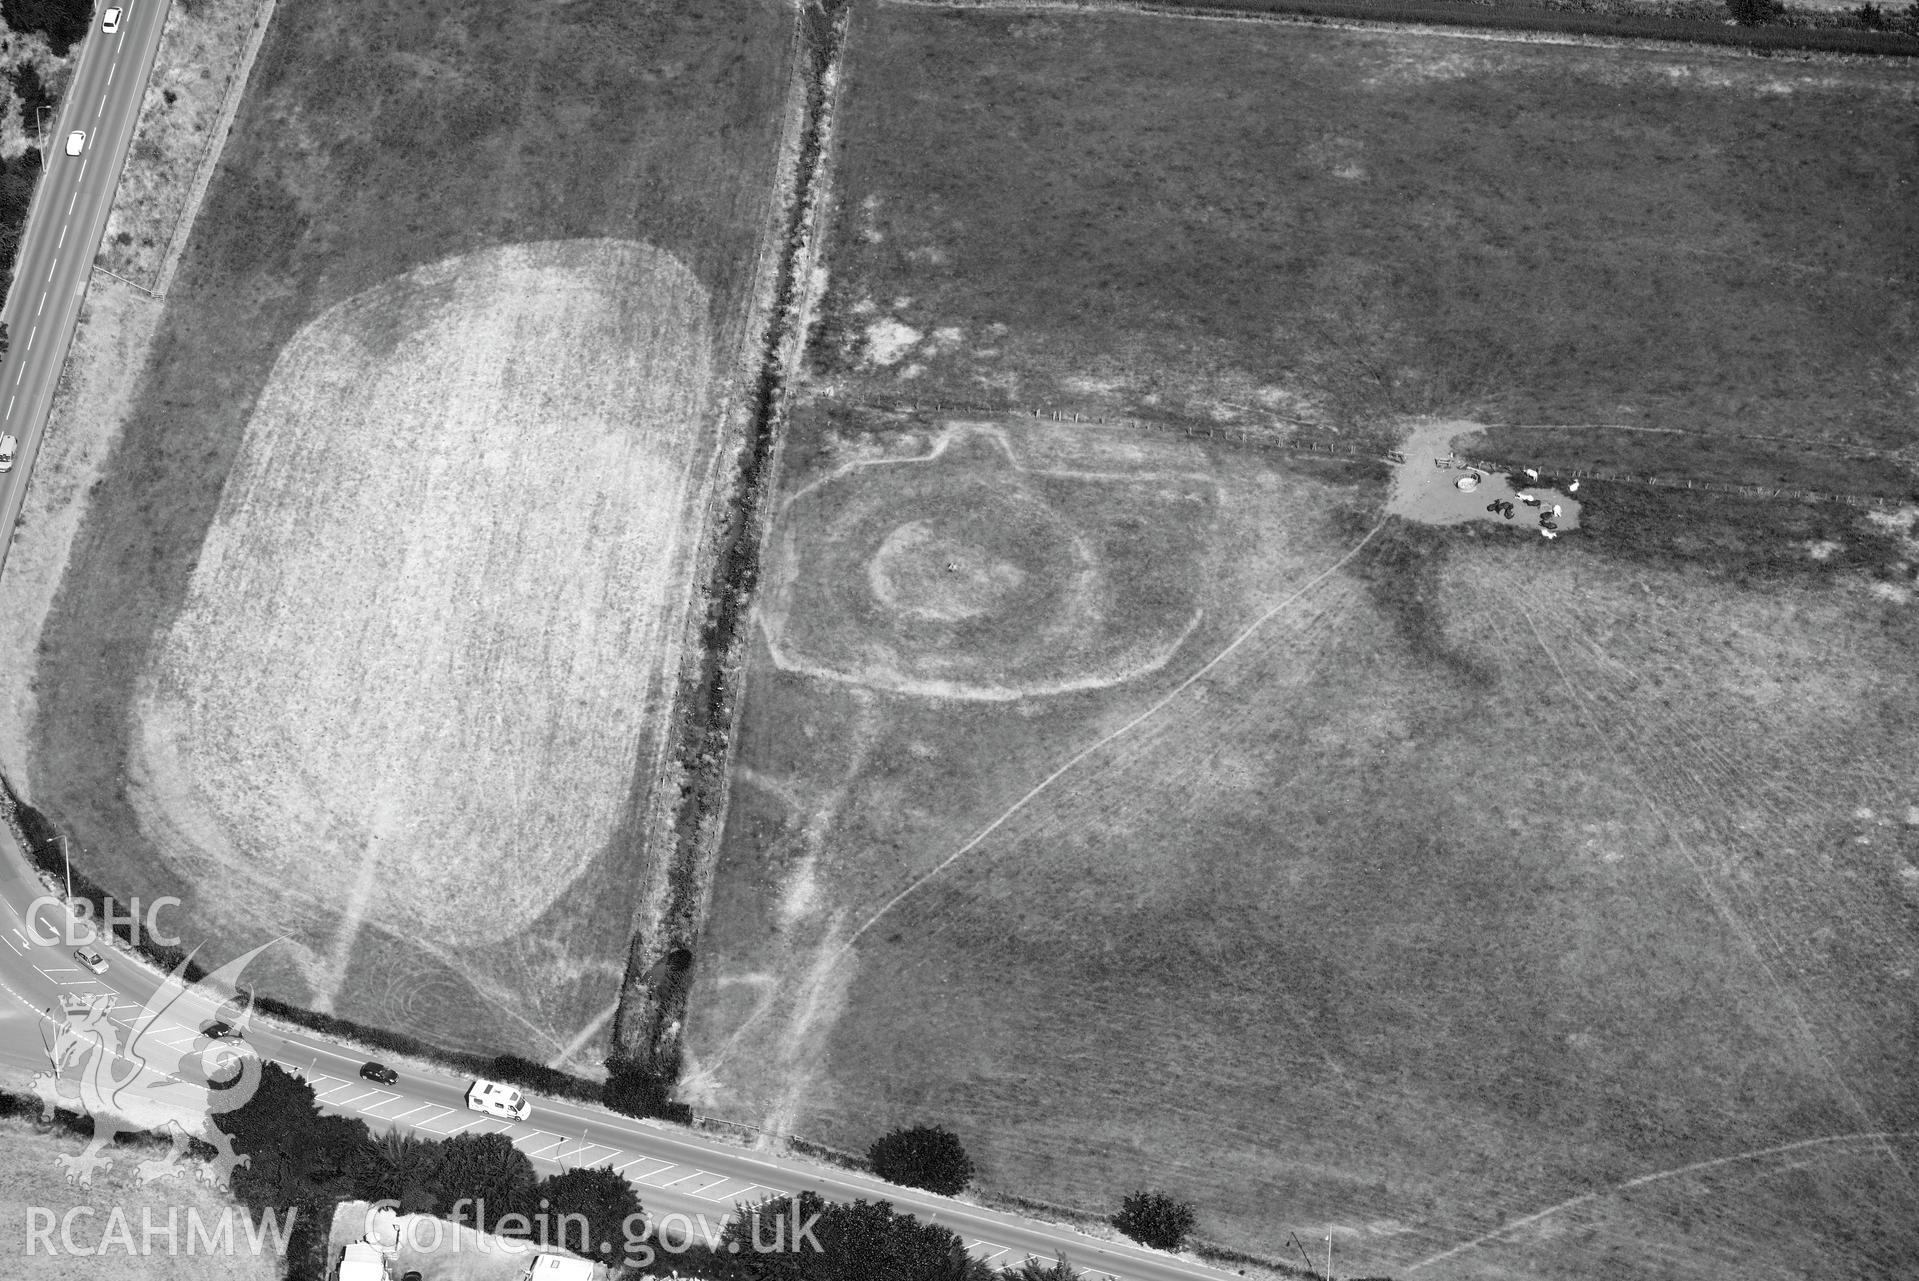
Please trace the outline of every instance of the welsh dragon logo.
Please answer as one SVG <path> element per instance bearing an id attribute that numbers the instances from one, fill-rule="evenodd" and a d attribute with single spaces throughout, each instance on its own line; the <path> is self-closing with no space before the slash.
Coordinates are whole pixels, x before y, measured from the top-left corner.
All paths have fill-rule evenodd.
<path id="1" fill-rule="evenodd" d="M 215 1124 L 215 1115 L 242 1107 L 253 1097 L 262 1073 L 261 1059 L 242 1039 L 213 1039 L 200 1030 L 220 1012 L 245 966 L 271 943 L 247 952 L 192 986 L 182 977 L 190 958 L 170 973 L 140 1011 L 125 1022 L 112 1018 L 116 995 L 96 995 L 62 1001 L 62 1018 L 46 1048 L 53 1070 L 34 1077 L 44 1120 L 51 1120 L 57 1107 L 83 1110 L 93 1121 L 93 1136 L 81 1153 L 57 1157 L 70 1183 L 90 1185 L 95 1171 L 111 1169 L 114 1158 L 106 1154 L 119 1134 L 164 1130 L 172 1141 L 165 1156 L 141 1160 L 136 1169 L 142 1183 L 179 1176 L 190 1139 L 199 1138 L 217 1149 L 215 1157 L 199 1171 L 201 1179 L 224 1191 L 235 1168 L 251 1160 L 234 1152 L 230 1137 Z"/>

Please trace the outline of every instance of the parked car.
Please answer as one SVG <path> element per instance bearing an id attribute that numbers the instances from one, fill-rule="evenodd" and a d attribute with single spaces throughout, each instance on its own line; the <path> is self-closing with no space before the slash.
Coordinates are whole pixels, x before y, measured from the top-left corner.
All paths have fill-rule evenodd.
<path id="1" fill-rule="evenodd" d="M 200 1030 L 203 1035 L 211 1039 L 243 1039 L 243 1035 L 240 1029 L 233 1024 L 223 1021 L 215 1021 L 202 1025 Z"/>
<path id="2" fill-rule="evenodd" d="M 11 434 L 0 435 L 0 474 L 9 471 L 12 467 L 17 449 L 17 438 Z"/>
<path id="3" fill-rule="evenodd" d="M 395 1084 L 398 1079 L 397 1071 L 377 1062 L 366 1062 L 359 1070 L 359 1075 L 364 1079 L 387 1085 Z"/>
<path id="4" fill-rule="evenodd" d="M 118 31 L 123 11 L 118 7 L 109 7 L 104 11 L 102 29 L 105 34 L 113 34 Z"/>
<path id="5" fill-rule="evenodd" d="M 67 136 L 65 151 L 68 156 L 77 156 L 81 154 L 85 144 L 86 136 L 85 131 L 75 130 Z"/>
<path id="6" fill-rule="evenodd" d="M 108 967 L 104 958 L 97 950 L 83 947 L 76 950 L 73 955 L 82 965 L 95 974 L 104 974 Z"/>
<path id="7" fill-rule="evenodd" d="M 523 1121 L 530 1115 L 530 1105 L 518 1090 L 501 1083 L 477 1079 L 470 1086 L 466 1096 L 468 1109 Z"/>

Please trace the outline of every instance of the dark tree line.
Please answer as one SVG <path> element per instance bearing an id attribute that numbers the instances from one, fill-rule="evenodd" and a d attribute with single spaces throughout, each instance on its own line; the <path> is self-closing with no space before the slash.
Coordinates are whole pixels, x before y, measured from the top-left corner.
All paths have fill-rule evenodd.
<path id="1" fill-rule="evenodd" d="M 362 1120 L 320 1113 L 313 1087 L 273 1064 L 266 1064 L 254 1095 L 244 1106 L 222 1116 L 220 1124 L 249 1163 L 233 1172 L 232 1192 L 258 1220 L 271 1208 L 283 1224 L 295 1212 L 289 1244 L 289 1281 L 326 1276 L 326 1240 L 334 1205 L 341 1200 L 397 1201 L 401 1212 L 431 1215 L 483 1231 L 546 1242 L 609 1263 L 622 1261 L 643 1220 L 641 1202 L 627 1179 L 607 1168 L 577 1168 L 540 1178 L 528 1157 L 501 1133 L 461 1134 L 437 1141 L 394 1132 L 375 1138 Z"/>

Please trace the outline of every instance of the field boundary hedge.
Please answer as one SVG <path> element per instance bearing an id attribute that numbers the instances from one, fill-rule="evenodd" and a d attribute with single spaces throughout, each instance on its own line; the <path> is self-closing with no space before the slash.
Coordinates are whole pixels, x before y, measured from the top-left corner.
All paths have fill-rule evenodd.
<path id="1" fill-rule="evenodd" d="M 1526 6 L 1507 8 L 1472 2 L 1448 3 L 1444 0 L 1135 0 L 887 0 L 891 3 L 924 7 L 1012 12 L 1051 9 L 1148 13 L 1161 16 L 1313 23 L 1331 21 L 1387 27 L 1414 25 L 1476 29 L 1489 32 L 1546 33 L 1605 39 L 1638 39 L 1749 50 L 1761 56 L 1790 51 L 1900 57 L 1919 57 L 1919 33 L 1847 27 L 1775 25 L 1746 26 L 1689 17 L 1669 17 L 1648 13 L 1604 13 Z"/>

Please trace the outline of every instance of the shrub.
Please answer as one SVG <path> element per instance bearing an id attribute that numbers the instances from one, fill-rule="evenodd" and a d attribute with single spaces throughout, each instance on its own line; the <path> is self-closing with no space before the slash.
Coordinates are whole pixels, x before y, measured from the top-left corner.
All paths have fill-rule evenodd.
<path id="1" fill-rule="evenodd" d="M 1736 22 L 1741 25 L 1750 27 L 1763 25 L 1775 18 L 1781 10 L 1777 0 L 1727 0 L 1727 9 Z"/>
<path id="2" fill-rule="evenodd" d="M 661 1074 L 621 1061 L 610 1062 L 611 1075 L 602 1088 L 600 1102 L 610 1109 L 635 1118 L 657 1118 L 681 1124 L 692 1124 L 693 1116 L 690 1106 L 671 1098 L 672 1081 Z"/>
<path id="3" fill-rule="evenodd" d="M 956 1136 L 942 1128 L 923 1126 L 892 1131 L 874 1143 L 869 1150 L 869 1160 L 875 1174 L 889 1181 L 950 1196 L 961 1192 L 973 1177 L 974 1167 Z"/>
<path id="4" fill-rule="evenodd" d="M 1177 1201 L 1163 1192 L 1140 1191 L 1125 1196 L 1119 1213 L 1111 1219 L 1112 1225 L 1127 1236 L 1150 1247 L 1171 1251 L 1179 1248 L 1195 1224 L 1196 1214 L 1192 1204 Z"/>
<path id="5" fill-rule="evenodd" d="M 16 32 L 40 32 L 46 35 L 50 51 L 57 57 L 64 57 L 72 45 L 85 37 L 93 19 L 93 0 L 0 0 L 0 13 L 9 28 Z"/>

